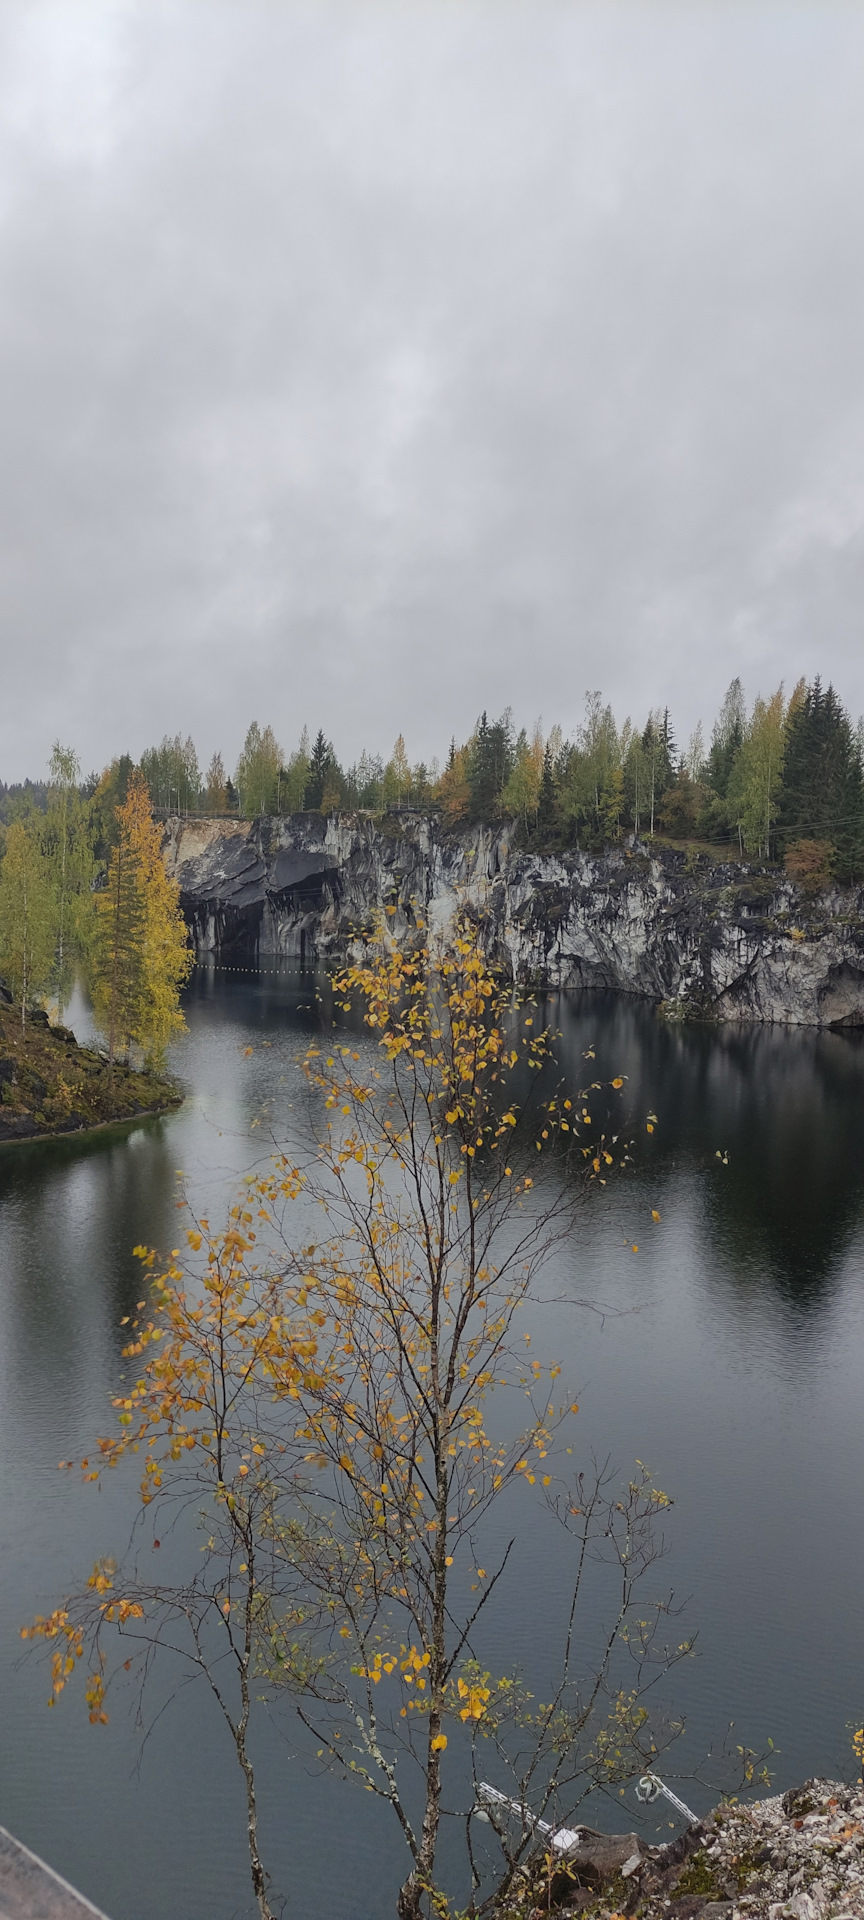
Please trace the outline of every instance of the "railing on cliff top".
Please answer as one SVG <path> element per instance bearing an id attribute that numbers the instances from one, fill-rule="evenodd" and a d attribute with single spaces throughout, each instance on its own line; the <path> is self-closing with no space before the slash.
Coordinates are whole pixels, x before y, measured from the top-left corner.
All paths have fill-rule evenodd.
<path id="1" fill-rule="evenodd" d="M 444 810 L 437 802 L 422 806 L 409 804 L 389 803 L 381 808 L 370 808 L 345 806 L 329 809 L 326 814 L 319 809 L 297 809 L 290 811 L 279 809 L 271 813 L 242 813 L 237 810 L 218 812 L 198 812 L 193 809 L 152 805 L 153 816 L 159 820 L 201 822 L 220 821 L 245 824 L 251 824 L 260 819 L 318 818 L 323 820 L 335 814 L 344 814 L 373 819 L 390 815 L 424 818 L 439 818 Z"/>
<path id="2" fill-rule="evenodd" d="M 95 1920 L 107 1920 L 101 1910 L 74 1889 L 68 1882 L 0 1826 L 0 1920 Z"/>

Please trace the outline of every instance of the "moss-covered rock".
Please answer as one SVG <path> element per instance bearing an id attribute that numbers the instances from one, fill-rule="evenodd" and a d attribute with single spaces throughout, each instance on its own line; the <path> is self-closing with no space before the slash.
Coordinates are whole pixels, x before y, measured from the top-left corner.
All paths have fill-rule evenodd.
<path id="1" fill-rule="evenodd" d="M 0 1144 L 76 1132 L 150 1113 L 172 1109 L 181 1103 L 182 1093 L 169 1078 L 149 1070 L 138 1072 L 117 1064 L 111 1074 L 105 1057 L 96 1050 L 79 1046 L 70 1029 L 52 1026 L 41 1010 L 27 1016 L 22 1030 L 20 1008 L 0 1002 Z"/>

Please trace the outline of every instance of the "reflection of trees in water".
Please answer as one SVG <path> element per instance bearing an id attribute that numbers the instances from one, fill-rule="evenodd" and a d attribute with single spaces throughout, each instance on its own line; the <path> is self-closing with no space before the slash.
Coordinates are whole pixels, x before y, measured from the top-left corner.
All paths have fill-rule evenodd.
<path id="1" fill-rule="evenodd" d="M 330 1032 L 335 1020 L 345 1042 L 375 1050 L 358 1008 L 347 1015 L 341 1004 L 336 1012 L 332 977 L 321 967 L 309 968 L 264 957 L 261 968 L 198 965 L 182 998 L 193 1047 L 200 1033 L 206 1047 L 220 1028 L 226 1043 L 219 1060 L 219 1091 L 230 1096 L 236 1110 L 230 1122 L 221 1115 L 219 1123 L 255 1140 L 263 1158 L 293 1141 L 292 1151 L 313 1146 L 313 1124 L 327 1124 L 323 1096 L 308 1088 L 300 1067 L 307 1045 Z M 199 1058 L 193 1072 L 196 1093 L 209 1085 Z"/>
<path id="2" fill-rule="evenodd" d="M 142 1272 L 131 1250 L 138 1241 L 167 1240 L 175 1231 L 176 1171 L 165 1120 L 154 1118 L 137 1123 L 134 1129 L 100 1132 L 84 1138 L 61 1139 L 15 1151 L 4 1161 L 0 1218 L 0 1268 L 3 1274 L 2 1338 L 6 1405 L 24 1403 L 29 1419 L 37 1406 L 49 1428 L 61 1403 L 68 1421 L 70 1407 L 88 1404 L 95 1379 L 104 1392 L 103 1369 L 112 1377 L 123 1341 L 122 1318 L 132 1313 L 142 1288 Z"/>
<path id="3" fill-rule="evenodd" d="M 261 1029 L 295 1027 L 300 1035 L 329 1022 L 332 993 L 330 978 L 321 970 L 273 962 L 258 969 L 254 960 L 235 966 L 197 965 L 182 996 L 183 1010 L 190 1028 L 195 1028 L 198 1009 L 205 1010 L 207 1027 L 216 1024 L 234 1027 L 240 1024 Z"/>
<path id="4" fill-rule="evenodd" d="M 538 1011 L 562 1031 L 557 1051 L 562 1073 L 574 1088 L 621 1074 L 627 1077 L 622 1094 L 595 1096 L 591 1107 L 594 1124 L 632 1130 L 638 1142 L 637 1168 L 665 1185 L 678 1165 L 702 1167 L 707 1265 L 746 1281 L 769 1277 L 786 1298 L 806 1306 L 837 1270 L 861 1216 L 864 1169 L 859 1117 L 864 1077 L 864 1044 L 848 1037 L 805 1029 L 667 1023 L 644 1001 L 626 996 L 586 992 L 548 995 Z M 197 969 L 183 1000 L 191 1029 L 199 1006 L 207 1026 L 218 1023 L 259 1032 L 254 1072 L 238 1076 L 237 1092 L 247 1125 L 259 1117 L 263 1130 L 304 1129 L 304 1109 L 285 1105 L 299 1093 L 281 1048 L 259 1050 L 262 1041 L 298 1040 L 329 1024 L 333 995 L 323 971 L 275 967 L 258 975 Z M 653 1137 L 645 1134 L 645 1114 L 654 1109 L 660 1122 Z M 358 1017 L 339 1013 L 339 1023 L 358 1035 Z M 728 1165 L 718 1166 L 716 1151 L 728 1154 Z M 582 1057 L 593 1045 L 595 1061 Z"/>
<path id="5" fill-rule="evenodd" d="M 641 1135 L 639 1163 L 666 1177 L 679 1162 L 706 1167 L 704 1224 L 712 1260 L 743 1279 L 769 1277 L 786 1297 L 802 1305 L 817 1298 L 838 1268 L 861 1217 L 864 1173 L 860 1119 L 864 1072 L 864 1047 L 859 1040 L 816 1030 L 745 1026 L 669 1025 L 647 1006 L 628 999 L 586 994 L 553 998 L 549 1013 L 562 1030 L 560 1056 L 568 1074 L 582 1078 L 586 1046 L 596 1043 L 598 1078 L 626 1073 L 628 1110 Z M 645 1113 L 653 1107 L 660 1123 L 653 1139 L 644 1133 Z M 717 1150 L 728 1156 L 728 1165 L 717 1165 Z"/>

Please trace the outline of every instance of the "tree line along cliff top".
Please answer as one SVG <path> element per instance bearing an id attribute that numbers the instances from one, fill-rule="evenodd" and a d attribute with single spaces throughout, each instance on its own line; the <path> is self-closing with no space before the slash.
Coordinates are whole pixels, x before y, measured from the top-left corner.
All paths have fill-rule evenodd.
<path id="1" fill-rule="evenodd" d="M 204 774 L 193 740 L 167 735 L 139 758 L 154 810 L 240 817 L 361 809 L 380 814 L 397 807 L 436 811 L 448 825 L 512 819 L 527 842 L 594 849 L 632 833 L 733 849 L 740 856 L 779 859 L 829 880 L 848 881 L 864 874 L 864 728 L 854 725 L 833 687 L 823 688 L 818 678 L 746 703 L 740 679 L 731 683 L 706 745 L 700 724 L 685 747 L 677 743 L 668 707 L 651 710 L 644 724 L 619 723 L 599 692 L 587 694 L 583 721 L 568 740 L 559 726 L 517 729 L 508 708 L 497 720 L 481 713 L 467 741 L 452 740 L 442 763 L 411 762 L 401 733 L 389 757 L 364 751 L 346 767 L 322 728 L 312 740 L 305 726 L 296 749 L 286 754 L 271 726 L 252 721 L 232 775 L 217 751 Z M 114 810 L 124 800 L 134 761 L 120 753 L 106 770 L 80 783 L 79 792 L 91 810 L 97 855 L 110 846 Z M 29 807 L 44 811 L 51 793 L 51 780 L 0 789 L 0 823 Z"/>

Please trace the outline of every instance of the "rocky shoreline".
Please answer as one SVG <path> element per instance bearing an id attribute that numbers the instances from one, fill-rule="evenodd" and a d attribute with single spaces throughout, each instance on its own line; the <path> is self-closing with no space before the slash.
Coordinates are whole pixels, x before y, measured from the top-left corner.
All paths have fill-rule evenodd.
<path id="1" fill-rule="evenodd" d="M 578 1843 L 567 1852 L 537 1855 L 527 1866 L 510 1899 L 496 1911 L 495 1920 L 540 1920 L 543 1915 L 577 1915 L 589 1920 L 681 1920 L 864 1920 L 864 1787 L 814 1778 L 798 1789 L 749 1804 L 726 1802 L 667 1846 L 649 1847 L 636 1833 L 608 1836 L 577 1828 Z"/>
<path id="2" fill-rule="evenodd" d="M 175 1084 L 164 1076 L 115 1064 L 112 1077 L 105 1056 L 95 1049 L 79 1045 L 72 1031 L 62 1026 L 50 1026 L 47 1014 L 40 1010 L 29 1012 L 22 1032 L 20 1007 L 13 1008 L 4 988 L 0 993 L 0 1146 L 85 1133 L 176 1108 L 184 1097 Z"/>
<path id="3" fill-rule="evenodd" d="M 397 939 L 416 939 L 418 917 L 434 930 L 448 927 L 461 907 L 473 917 L 488 959 L 519 983 L 545 988 L 603 988 L 646 997 L 670 1017 L 864 1029 L 864 889 L 836 890 L 812 900 L 799 893 L 781 869 L 716 859 L 704 852 L 634 843 L 591 854 L 572 849 L 549 853 L 519 846 L 511 824 L 450 829 L 433 816 L 297 815 L 258 820 L 174 819 L 166 825 L 164 852 L 167 868 L 180 884 L 181 902 L 199 961 L 249 965 L 278 956 L 303 965 L 341 961 L 358 949 L 381 914 Z"/>

